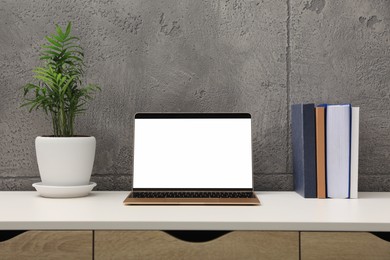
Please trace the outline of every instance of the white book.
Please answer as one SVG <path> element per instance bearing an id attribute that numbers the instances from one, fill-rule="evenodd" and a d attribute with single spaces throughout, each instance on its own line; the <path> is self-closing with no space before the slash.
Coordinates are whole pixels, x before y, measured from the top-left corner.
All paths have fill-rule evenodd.
<path id="1" fill-rule="evenodd" d="M 352 111 L 351 142 L 351 164 L 350 185 L 350 198 L 358 198 L 358 173 L 359 142 L 359 111 L 360 113 L 359 107 L 352 107 Z"/>
<path id="2" fill-rule="evenodd" d="M 345 105 L 327 105 L 326 110 L 326 164 L 327 186 L 327 196 L 330 198 L 349 198 L 350 184 L 350 139 L 351 109 L 351 104 Z"/>

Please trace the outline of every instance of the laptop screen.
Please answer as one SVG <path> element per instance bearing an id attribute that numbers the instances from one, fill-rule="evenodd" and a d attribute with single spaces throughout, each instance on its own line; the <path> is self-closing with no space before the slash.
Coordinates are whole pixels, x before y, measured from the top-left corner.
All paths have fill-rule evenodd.
<path id="1" fill-rule="evenodd" d="M 251 118 L 249 114 L 213 114 L 187 114 L 183 113 L 173 114 L 152 114 L 143 113 L 135 115 L 133 188 L 170 188 L 179 189 L 184 188 L 193 189 L 226 188 L 237 189 L 252 188 Z"/>

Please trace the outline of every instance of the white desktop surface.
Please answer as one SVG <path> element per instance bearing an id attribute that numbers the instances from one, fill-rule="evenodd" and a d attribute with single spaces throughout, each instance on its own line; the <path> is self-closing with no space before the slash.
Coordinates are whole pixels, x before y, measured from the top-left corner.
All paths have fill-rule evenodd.
<path id="1" fill-rule="evenodd" d="M 359 192 L 359 199 L 305 199 L 294 192 L 257 192 L 258 196 L 262 204 L 261 206 L 124 206 L 122 202 L 129 192 L 119 191 L 93 192 L 87 197 L 68 199 L 52 199 L 40 197 L 37 192 L 18 192 L 9 191 L 0 193 L 0 230 L 164 230 L 271 230 L 314 231 L 390 231 L 390 193 L 382 192 Z"/>

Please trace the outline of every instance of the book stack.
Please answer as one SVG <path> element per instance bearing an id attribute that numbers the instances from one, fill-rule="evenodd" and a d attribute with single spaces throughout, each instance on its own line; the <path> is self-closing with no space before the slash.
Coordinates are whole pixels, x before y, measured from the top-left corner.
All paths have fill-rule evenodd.
<path id="1" fill-rule="evenodd" d="M 349 104 L 334 105 L 326 104 L 315 106 L 315 104 L 296 104 L 292 106 L 291 120 L 292 130 L 293 165 L 294 181 L 294 189 L 305 198 L 357 198 L 358 194 L 358 171 L 359 137 L 359 107 L 353 107 Z"/>

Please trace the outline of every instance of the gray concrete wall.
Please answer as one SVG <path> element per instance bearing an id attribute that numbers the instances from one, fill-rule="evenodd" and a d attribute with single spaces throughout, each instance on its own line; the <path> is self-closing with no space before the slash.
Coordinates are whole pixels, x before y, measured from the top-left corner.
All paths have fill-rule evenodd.
<path id="1" fill-rule="evenodd" d="M 259 190 L 293 190 L 292 178 L 289 107 L 293 102 L 350 103 L 361 107 L 361 135 L 359 191 L 390 191 L 390 26 L 390 1 L 373 0 L 347 1 L 313 0 L 255 0 L 251 1 L 229 0 L 220 1 L 210 0 L 199 1 L 189 0 L 92 0 L 86 1 L 62 0 L 46 1 L 0 0 L 0 190 L 32 190 L 31 184 L 40 180 L 35 157 L 34 138 L 39 135 L 51 133 L 50 123 L 41 112 L 28 113 L 26 109 L 18 108 L 22 101 L 21 87 L 31 80 L 32 68 L 37 65 L 40 47 L 44 42 L 44 36 L 52 32 L 56 23 L 63 25 L 72 20 L 74 26 L 74 33 L 82 38 L 81 43 L 86 50 L 87 82 L 99 83 L 104 89 L 90 105 L 86 114 L 78 118 L 76 130 L 80 134 L 94 135 L 97 139 L 97 151 L 92 180 L 97 182 L 99 190 L 128 190 L 131 184 L 132 116 L 137 111 L 213 111 L 217 112 L 246 111 L 253 114 L 255 187 Z"/>

